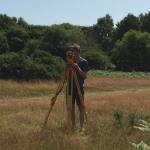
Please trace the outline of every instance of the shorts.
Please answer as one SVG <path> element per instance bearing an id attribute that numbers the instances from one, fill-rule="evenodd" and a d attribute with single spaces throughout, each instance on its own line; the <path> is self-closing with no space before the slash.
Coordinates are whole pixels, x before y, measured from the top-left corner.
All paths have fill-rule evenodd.
<path id="1" fill-rule="evenodd" d="M 74 87 L 73 90 L 72 103 L 73 106 L 75 103 L 75 101 L 78 106 L 82 105 L 81 104 L 81 100 L 80 96 L 76 87 Z M 84 88 L 79 87 L 81 88 L 80 89 L 80 90 L 84 101 Z M 69 96 L 71 96 L 70 92 L 69 91 Z"/>
<path id="2" fill-rule="evenodd" d="M 80 96 L 76 88 L 74 88 L 73 93 L 73 97 L 72 102 L 73 106 L 75 103 L 75 101 L 78 106 L 81 105 L 81 101 Z M 82 88 L 80 88 L 83 99 L 84 101 L 84 89 Z"/>

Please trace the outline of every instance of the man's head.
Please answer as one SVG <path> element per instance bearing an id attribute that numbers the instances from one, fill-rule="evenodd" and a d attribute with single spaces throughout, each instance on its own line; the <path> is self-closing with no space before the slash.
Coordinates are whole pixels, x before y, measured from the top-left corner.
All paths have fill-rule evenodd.
<path id="1" fill-rule="evenodd" d="M 73 44 L 71 47 L 71 48 L 74 54 L 75 58 L 76 61 L 79 57 L 80 55 L 80 45 L 76 44 Z"/>
<path id="2" fill-rule="evenodd" d="M 79 59 L 80 55 L 80 45 L 76 44 L 71 44 L 73 45 L 69 46 L 67 51 L 66 56 L 69 54 L 67 53 L 71 51 L 73 53 L 74 57 L 74 61 L 77 61 Z"/>

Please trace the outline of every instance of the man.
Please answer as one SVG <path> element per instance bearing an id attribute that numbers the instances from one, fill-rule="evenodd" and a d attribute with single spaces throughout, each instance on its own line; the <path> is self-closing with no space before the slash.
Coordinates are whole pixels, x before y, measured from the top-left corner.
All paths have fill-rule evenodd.
<path id="1" fill-rule="evenodd" d="M 80 46 L 77 44 L 73 44 L 70 48 L 69 46 L 69 51 L 72 51 L 74 55 L 74 59 L 72 65 L 73 69 L 76 71 L 78 83 L 79 83 L 79 89 L 75 83 L 75 81 L 73 81 L 73 89 L 72 100 L 71 115 L 72 129 L 76 128 L 75 127 L 75 103 L 76 103 L 79 109 L 80 117 L 79 115 L 80 121 L 80 131 L 84 130 L 83 129 L 85 114 L 84 97 L 84 80 L 86 79 L 88 70 L 89 70 L 89 68 L 87 60 L 83 59 L 84 58 L 80 57 Z M 81 91 L 81 95 L 80 96 L 79 90 Z M 69 89 L 71 92 L 71 87 L 69 86 L 70 89 Z M 71 78 L 70 81 L 68 82 L 71 82 Z"/>

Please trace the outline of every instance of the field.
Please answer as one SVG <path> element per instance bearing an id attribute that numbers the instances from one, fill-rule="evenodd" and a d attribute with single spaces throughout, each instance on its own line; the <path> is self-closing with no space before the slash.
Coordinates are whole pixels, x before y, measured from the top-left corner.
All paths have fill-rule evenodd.
<path id="1" fill-rule="evenodd" d="M 115 77 L 95 75 L 96 76 L 90 75 L 86 81 L 86 88 L 85 101 L 88 114 L 88 121 L 85 126 L 85 133 L 81 134 L 78 132 L 70 132 L 66 124 L 65 97 L 63 93 L 59 96 L 49 119 L 47 127 L 43 131 L 41 128 L 46 113 L 49 107 L 50 99 L 58 85 L 54 81 L 45 82 L 40 82 L 32 83 L 0 80 L 0 150 L 73 150 L 131 150 L 132 148 L 131 143 L 138 143 L 142 140 L 146 143 L 150 145 L 150 135 L 141 133 L 143 132 L 134 129 L 133 127 L 138 119 L 143 119 L 150 122 L 150 79 L 148 76 L 131 78 L 127 76 L 125 77 Z M 77 129 L 79 125 L 77 117 Z M 117 113 L 119 117 L 115 118 Z M 75 111 L 78 115 L 78 110 Z"/>

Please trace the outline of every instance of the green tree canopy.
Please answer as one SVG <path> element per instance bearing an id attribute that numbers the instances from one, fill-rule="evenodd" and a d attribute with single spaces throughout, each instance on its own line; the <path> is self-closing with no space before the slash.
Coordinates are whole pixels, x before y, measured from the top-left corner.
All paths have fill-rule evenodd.
<path id="1" fill-rule="evenodd" d="M 139 18 L 131 14 L 128 14 L 126 17 L 117 24 L 117 27 L 115 31 L 115 38 L 117 39 L 121 39 L 125 33 L 132 29 L 135 30 L 140 30 L 140 22 Z"/>
<path id="2" fill-rule="evenodd" d="M 19 51 L 24 48 L 25 44 L 27 41 L 29 37 L 28 33 L 24 30 L 24 28 L 16 26 L 14 27 L 12 27 L 8 30 L 7 35 L 9 45 L 10 51 L 18 52 Z"/>
<path id="3" fill-rule="evenodd" d="M 150 12 L 149 12 L 145 14 L 141 14 L 140 17 L 141 26 L 141 30 L 146 32 L 150 32 Z"/>
<path id="4" fill-rule="evenodd" d="M 85 37 L 82 31 L 79 27 L 73 26 L 69 24 L 63 24 L 61 25 L 56 25 L 52 26 L 45 31 L 41 46 L 40 48 L 47 51 L 51 52 L 54 56 L 55 55 L 63 57 L 65 52 L 65 47 L 70 43 L 77 43 L 81 45 L 83 45 L 85 42 Z"/>
<path id="5" fill-rule="evenodd" d="M 16 21 L 15 19 L 17 18 L 14 17 L 12 18 L 6 15 L 7 14 L 2 15 L 4 14 L 0 14 L 0 31 L 7 31 L 11 26 L 15 25 Z"/>
<path id="6" fill-rule="evenodd" d="M 131 30 L 124 35 L 121 41 L 119 39 L 117 42 L 113 51 L 113 60 L 117 67 L 117 69 L 125 71 L 146 71 L 150 70 L 150 34 L 145 32 L 146 33 L 143 33 L 139 31 L 135 31 Z"/>
<path id="7" fill-rule="evenodd" d="M 94 28 L 95 28 L 95 31 L 97 35 L 97 38 L 102 47 L 102 48 L 104 51 L 110 53 L 108 52 L 112 49 L 113 45 L 113 38 L 112 40 L 114 29 L 114 25 L 112 17 L 111 17 L 108 13 L 105 17 L 101 18 L 100 17 L 97 21 L 97 23 Z"/>
<path id="8" fill-rule="evenodd" d="M 9 47 L 8 43 L 7 38 L 4 33 L 0 32 L 0 54 L 6 53 L 9 49 Z"/>
<path id="9" fill-rule="evenodd" d="M 97 20 L 96 29 L 98 35 L 99 41 L 100 41 L 108 37 L 112 37 L 113 33 L 113 29 L 114 25 L 113 20 L 111 16 L 107 14 L 105 17 L 101 18 L 100 18 Z"/>

